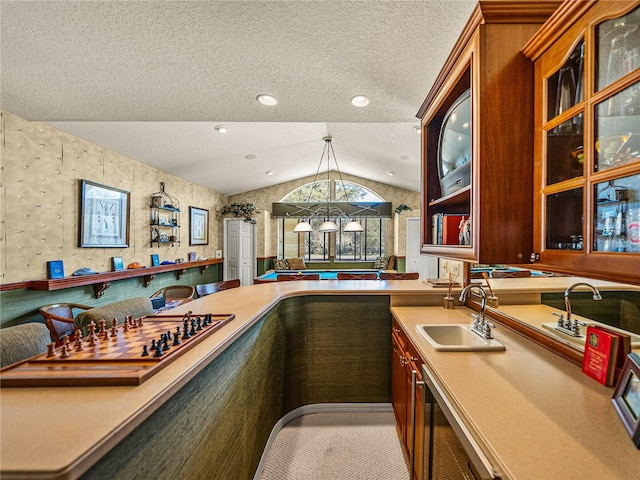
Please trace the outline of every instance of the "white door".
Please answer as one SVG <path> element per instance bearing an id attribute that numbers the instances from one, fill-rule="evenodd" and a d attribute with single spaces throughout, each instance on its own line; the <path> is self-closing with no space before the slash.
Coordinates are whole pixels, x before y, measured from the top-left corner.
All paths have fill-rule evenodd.
<path id="1" fill-rule="evenodd" d="M 422 281 L 431 278 L 438 278 L 438 257 L 420 254 L 421 244 L 421 229 L 420 218 L 411 218 L 407 218 L 406 239 L 406 272 L 418 272 Z"/>
<path id="2" fill-rule="evenodd" d="M 255 276 L 256 256 L 255 225 L 238 219 L 225 219 L 224 228 L 225 232 L 224 239 L 224 249 L 225 253 L 224 270 L 224 280 L 239 278 L 243 286 L 253 284 L 253 280 Z"/>

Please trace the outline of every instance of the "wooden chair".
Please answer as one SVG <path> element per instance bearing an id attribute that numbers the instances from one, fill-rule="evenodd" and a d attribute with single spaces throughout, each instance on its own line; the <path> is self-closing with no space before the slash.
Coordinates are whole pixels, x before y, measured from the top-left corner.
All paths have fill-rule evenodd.
<path id="1" fill-rule="evenodd" d="M 531 271 L 527 270 L 519 270 L 515 271 L 492 271 L 492 278 L 524 278 L 531 277 Z"/>
<path id="2" fill-rule="evenodd" d="M 63 337 L 68 335 L 71 340 L 76 328 L 74 325 L 74 309 L 88 310 L 94 307 L 73 303 L 61 303 L 43 306 L 38 310 L 44 318 L 45 324 L 49 331 L 52 341 L 57 344 L 60 343 Z"/>
<path id="3" fill-rule="evenodd" d="M 201 297 L 215 293 L 223 290 L 235 288 L 240 287 L 241 284 L 240 279 L 235 279 L 231 280 L 223 281 L 213 283 L 203 284 L 196 285 L 196 291 L 199 297 Z"/>
<path id="4" fill-rule="evenodd" d="M 419 279 L 419 272 L 395 273 L 390 273 L 380 272 L 380 280 L 415 280 Z"/>
<path id="5" fill-rule="evenodd" d="M 286 281 L 309 280 L 319 280 L 321 274 L 315 273 L 313 274 L 290 274 L 292 275 L 281 274 L 277 275 L 276 280 L 279 281 Z"/>
<path id="6" fill-rule="evenodd" d="M 150 298 L 162 296 L 166 298 L 192 298 L 195 292 L 195 287 L 191 285 L 174 285 L 165 287 L 155 292 Z"/>
<path id="7" fill-rule="evenodd" d="M 377 280 L 378 278 L 377 273 L 359 273 L 337 272 L 337 280 Z"/>

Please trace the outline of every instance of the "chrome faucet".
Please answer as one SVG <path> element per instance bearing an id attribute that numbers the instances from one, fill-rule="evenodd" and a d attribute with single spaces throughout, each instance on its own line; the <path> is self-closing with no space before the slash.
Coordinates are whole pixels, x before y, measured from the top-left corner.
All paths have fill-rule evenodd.
<path id="1" fill-rule="evenodd" d="M 593 299 L 597 301 L 603 299 L 598 289 L 594 286 L 585 282 L 579 282 L 570 286 L 565 290 L 564 295 L 566 314 L 566 320 L 562 314 L 556 313 L 553 314 L 559 317 L 556 329 L 562 332 L 575 337 L 582 337 L 583 335 L 580 329 L 580 326 L 586 326 L 586 323 L 580 322 L 576 319 L 572 319 L 572 314 L 571 305 L 569 297 L 570 293 L 577 287 L 583 286 L 591 289 L 593 295 Z"/>
<path id="2" fill-rule="evenodd" d="M 467 296 L 471 290 L 477 290 L 480 292 L 481 300 L 480 314 L 472 314 L 474 321 L 471 327 L 471 330 L 483 338 L 488 339 L 492 339 L 493 337 L 491 328 L 495 328 L 495 325 L 485 320 L 485 309 L 487 301 L 487 294 L 483 287 L 479 285 L 472 284 L 465 287 L 461 292 L 459 298 L 459 302 L 464 302 Z"/>

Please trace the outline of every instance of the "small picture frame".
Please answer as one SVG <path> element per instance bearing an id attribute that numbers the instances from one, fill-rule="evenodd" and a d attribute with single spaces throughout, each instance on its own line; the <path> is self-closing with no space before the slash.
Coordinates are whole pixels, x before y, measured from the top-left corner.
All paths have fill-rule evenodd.
<path id="1" fill-rule="evenodd" d="M 196 252 L 189 252 L 189 261 L 191 262 L 195 262 L 196 260 Z"/>
<path id="2" fill-rule="evenodd" d="M 113 256 L 115 257 L 111 257 L 111 263 L 112 271 L 123 271 L 124 269 L 123 258 L 119 256 Z"/>
<path id="3" fill-rule="evenodd" d="M 208 245 L 208 240 L 209 216 L 209 212 L 207 209 L 203 209 L 190 206 L 189 208 L 190 216 L 190 237 L 189 245 Z"/>
<path id="4" fill-rule="evenodd" d="M 62 260 L 57 260 L 53 261 L 47 261 L 47 270 L 48 278 L 51 279 L 64 278 L 64 265 Z"/>
<path id="5" fill-rule="evenodd" d="M 162 226 L 167 226 L 171 225 L 169 217 L 170 216 L 166 213 L 158 213 L 158 224 Z"/>
<path id="6" fill-rule="evenodd" d="M 627 357 L 613 395 L 612 400 L 617 412 L 620 417 L 636 448 L 640 449 L 640 355 L 632 351 Z"/>
<path id="7" fill-rule="evenodd" d="M 151 254 L 151 265 L 154 266 L 159 266 L 160 263 L 158 254 Z"/>

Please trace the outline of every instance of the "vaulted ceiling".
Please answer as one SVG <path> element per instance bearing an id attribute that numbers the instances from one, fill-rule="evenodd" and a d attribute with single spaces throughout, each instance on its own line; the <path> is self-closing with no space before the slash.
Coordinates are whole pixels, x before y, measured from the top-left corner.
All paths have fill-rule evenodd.
<path id="1" fill-rule="evenodd" d="M 413 128 L 420 124 L 415 115 L 475 5 L 471 0 L 259 1 L 1 1 L 0 108 L 29 120 L 40 121 L 224 194 L 239 193 L 315 174 L 324 145 L 322 137 L 330 134 L 341 172 L 409 189 L 419 190 L 420 137 Z M 257 94 L 267 93 L 279 99 L 276 106 L 268 107 L 256 102 Z M 371 104 L 363 108 L 353 107 L 349 100 L 357 95 L 367 95 Z M 214 127 L 225 126 L 228 133 L 220 134 Z"/>

